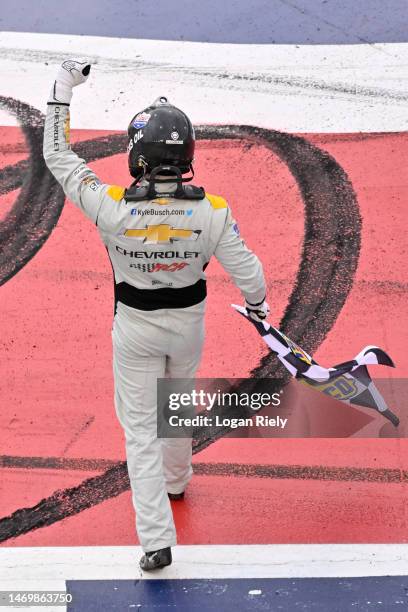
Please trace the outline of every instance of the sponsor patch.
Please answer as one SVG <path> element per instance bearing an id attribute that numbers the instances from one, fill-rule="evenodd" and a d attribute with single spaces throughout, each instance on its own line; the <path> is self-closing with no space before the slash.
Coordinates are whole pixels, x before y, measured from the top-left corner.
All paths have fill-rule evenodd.
<path id="1" fill-rule="evenodd" d="M 172 259 L 176 258 L 181 259 L 196 259 L 200 256 L 200 252 L 194 251 L 176 251 L 172 250 L 164 251 L 130 251 L 123 248 L 116 244 L 116 251 L 124 256 L 128 256 L 132 258 L 141 259 L 150 259 L 154 260 L 159 259 Z"/>
<path id="2" fill-rule="evenodd" d="M 99 179 L 95 179 L 92 183 L 89 184 L 89 188 L 94 191 L 97 191 L 101 185 L 102 184 L 100 180 Z"/>
<path id="3" fill-rule="evenodd" d="M 54 151 L 58 151 L 60 150 L 59 139 L 59 132 L 60 112 L 61 112 L 60 108 L 61 107 L 56 105 L 55 107 L 54 105 L 54 124 L 53 139 Z"/>
<path id="4" fill-rule="evenodd" d="M 169 198 L 161 197 L 160 197 L 153 200 L 152 203 L 160 205 L 167 205 L 175 199 L 170 200 Z"/>
<path id="5" fill-rule="evenodd" d="M 159 272 L 163 271 L 168 272 L 176 272 L 181 270 L 190 265 L 186 262 L 174 262 L 170 264 L 156 263 L 131 263 L 128 267 L 137 269 L 142 272 L 149 273 Z"/>
<path id="6" fill-rule="evenodd" d="M 155 265 L 156 264 L 148 263 L 144 264 L 140 263 L 130 263 L 128 267 L 137 269 L 142 272 L 152 272 Z"/>
<path id="7" fill-rule="evenodd" d="M 124 235 L 129 238 L 135 238 L 141 240 L 147 244 L 170 243 L 177 241 L 196 241 L 199 237 L 202 230 L 196 230 L 180 228 L 174 228 L 167 224 L 162 224 L 158 225 L 150 225 L 143 229 L 126 229 Z"/>
<path id="8" fill-rule="evenodd" d="M 137 115 L 134 119 L 132 123 L 132 126 L 137 129 L 141 129 L 145 127 L 149 120 L 150 120 L 151 116 L 149 113 L 146 113 L 142 112 Z"/>
<path id="9" fill-rule="evenodd" d="M 128 145 L 127 150 L 128 154 L 132 149 L 134 145 L 135 144 L 141 139 L 143 138 L 143 132 L 140 128 L 134 135 L 133 139 L 130 139 Z"/>
<path id="10" fill-rule="evenodd" d="M 174 286 L 172 282 L 164 282 L 156 280 L 152 280 L 152 285 L 164 285 L 170 287 Z"/>
<path id="11" fill-rule="evenodd" d="M 82 172 L 87 169 L 84 163 L 83 163 L 73 172 L 73 176 L 77 176 Z"/>
<path id="12" fill-rule="evenodd" d="M 140 216 L 163 216 L 167 217 L 171 215 L 179 215 L 177 216 L 188 214 L 184 209 L 170 209 L 166 208 L 157 210 L 152 208 L 145 208 L 143 209 L 133 209 L 132 208 L 131 214 L 135 215 L 136 214 Z M 170 204 L 174 204 L 174 201 L 168 203 Z M 155 200 L 154 204 L 159 204 Z M 132 212 L 134 210 L 137 212 Z"/>
<path id="13" fill-rule="evenodd" d="M 170 272 L 175 272 L 179 271 L 188 266 L 189 266 L 189 263 L 185 262 L 174 262 L 170 264 L 166 264 L 160 263 L 155 264 L 155 269 L 154 267 L 153 272 L 163 271 Z"/>
<path id="14" fill-rule="evenodd" d="M 90 175 L 86 175 L 81 181 L 81 184 L 89 186 L 89 188 L 95 191 L 100 187 L 101 183 L 101 181 L 93 174 L 88 174 Z"/>

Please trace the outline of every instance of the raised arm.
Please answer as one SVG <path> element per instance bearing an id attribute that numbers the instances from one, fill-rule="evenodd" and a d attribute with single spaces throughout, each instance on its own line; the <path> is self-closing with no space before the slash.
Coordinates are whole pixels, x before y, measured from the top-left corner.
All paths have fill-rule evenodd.
<path id="1" fill-rule="evenodd" d="M 70 146 L 70 118 L 69 109 L 72 96 L 72 88 L 87 81 L 91 66 L 88 61 L 67 60 L 62 63 L 50 93 L 48 101 L 44 133 L 43 154 L 47 166 L 56 179 L 62 186 L 66 195 L 97 225 L 101 207 L 109 190 L 112 186 L 102 184 L 94 172 L 86 165 L 85 161 L 73 152 Z"/>

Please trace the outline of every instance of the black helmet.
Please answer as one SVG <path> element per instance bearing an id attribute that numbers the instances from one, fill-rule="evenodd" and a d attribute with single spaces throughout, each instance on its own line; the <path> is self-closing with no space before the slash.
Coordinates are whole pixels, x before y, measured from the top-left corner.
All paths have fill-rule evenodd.
<path id="1" fill-rule="evenodd" d="M 149 173 L 160 165 L 175 166 L 184 174 L 190 171 L 192 162 L 194 157 L 195 139 L 194 129 L 189 119 L 185 113 L 168 102 L 167 98 L 161 96 L 151 105 L 135 115 L 128 126 L 128 160 L 130 173 L 137 181 L 145 173 Z"/>

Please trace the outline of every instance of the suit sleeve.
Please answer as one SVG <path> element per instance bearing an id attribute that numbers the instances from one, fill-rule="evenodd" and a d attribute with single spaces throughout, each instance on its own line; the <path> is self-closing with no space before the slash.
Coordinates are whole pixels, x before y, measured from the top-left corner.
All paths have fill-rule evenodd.
<path id="1" fill-rule="evenodd" d="M 251 250 L 247 248 L 244 242 L 240 236 L 238 226 L 232 215 L 231 211 L 227 207 L 225 221 L 220 238 L 214 251 L 214 255 L 224 268 L 231 276 L 235 284 L 241 291 L 247 302 L 254 305 L 261 303 L 266 298 L 266 287 L 262 265 L 258 258 Z M 225 211 L 213 211 L 217 214 Z"/>
<path id="2" fill-rule="evenodd" d="M 113 210 L 103 210 L 107 207 L 114 207 L 121 198 L 113 198 L 109 195 L 113 191 L 117 197 L 119 188 L 102 183 L 97 176 L 76 153 L 71 150 L 69 137 L 70 129 L 70 123 L 69 106 L 65 104 L 48 104 L 44 132 L 43 153 L 46 165 L 56 179 L 61 185 L 68 198 L 92 220 L 95 224 L 106 225 L 106 223 L 98 223 L 99 217 L 100 220 L 112 218 Z"/>

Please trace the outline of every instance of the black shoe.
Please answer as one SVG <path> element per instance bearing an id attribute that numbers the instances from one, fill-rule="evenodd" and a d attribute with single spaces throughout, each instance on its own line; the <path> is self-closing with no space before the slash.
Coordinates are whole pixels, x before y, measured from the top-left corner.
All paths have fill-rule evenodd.
<path id="1" fill-rule="evenodd" d="M 168 496 L 171 501 L 176 501 L 185 499 L 184 498 L 184 490 L 183 492 L 175 494 L 173 493 L 168 493 Z"/>
<path id="2" fill-rule="evenodd" d="M 149 571 L 167 566 L 172 563 L 172 559 L 171 548 L 169 547 L 156 551 L 150 552 L 146 552 L 140 560 L 139 564 L 142 570 Z"/>

